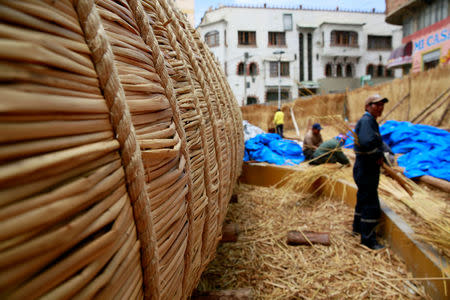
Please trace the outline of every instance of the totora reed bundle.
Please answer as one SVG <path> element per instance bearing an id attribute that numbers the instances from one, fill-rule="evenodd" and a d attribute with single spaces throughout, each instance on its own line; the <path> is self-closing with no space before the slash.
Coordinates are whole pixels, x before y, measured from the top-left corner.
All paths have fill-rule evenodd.
<path id="1" fill-rule="evenodd" d="M 167 0 L 71 0 L 51 1 L 43 0 L 15 1 L 5 0 L 0 3 L 0 298 L 17 299 L 92 299 L 186 299 L 198 283 L 201 273 L 214 255 L 234 183 L 239 175 L 243 156 L 243 139 L 241 114 L 223 73 L 215 59 L 186 19 Z"/>

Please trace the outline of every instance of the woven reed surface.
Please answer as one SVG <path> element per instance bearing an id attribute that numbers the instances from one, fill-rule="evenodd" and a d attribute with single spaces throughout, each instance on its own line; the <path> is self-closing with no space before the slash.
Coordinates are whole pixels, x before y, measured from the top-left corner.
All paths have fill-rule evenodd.
<path id="1" fill-rule="evenodd" d="M 194 29 L 166 0 L 79 0 L 70 1 L 30 0 L 24 1 L 0 0 L 0 244 L 0 297 L 10 299 L 34 299 L 40 297 L 55 299 L 87 299 L 91 298 L 124 299 L 186 299 L 198 283 L 202 272 L 213 257 L 218 243 L 233 184 L 239 175 L 243 153 L 242 117 L 221 69 Z"/>

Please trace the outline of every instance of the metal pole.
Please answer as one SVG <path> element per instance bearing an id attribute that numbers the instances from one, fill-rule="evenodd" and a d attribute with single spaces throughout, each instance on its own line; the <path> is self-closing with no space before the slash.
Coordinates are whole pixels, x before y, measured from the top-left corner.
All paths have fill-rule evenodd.
<path id="1" fill-rule="evenodd" d="M 278 63 L 278 107 L 280 110 L 281 106 L 281 91 L 280 87 L 281 83 L 281 78 L 280 74 L 281 74 L 280 70 L 281 54 L 280 55 Z"/>
<path id="2" fill-rule="evenodd" d="M 281 55 L 285 53 L 284 51 L 276 51 L 272 53 L 275 54 L 279 54 L 278 67 L 278 108 L 281 109 Z"/>
<path id="3" fill-rule="evenodd" d="M 246 67 L 247 60 L 249 57 L 248 52 L 245 52 L 244 55 L 244 96 L 242 106 L 246 105 L 247 95 L 246 97 L 247 91 L 247 85 L 246 76 L 247 72 Z"/>

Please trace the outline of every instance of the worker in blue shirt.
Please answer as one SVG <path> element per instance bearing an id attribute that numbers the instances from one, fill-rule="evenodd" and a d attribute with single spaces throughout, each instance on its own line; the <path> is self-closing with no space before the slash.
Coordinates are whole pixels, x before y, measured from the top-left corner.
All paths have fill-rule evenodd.
<path id="1" fill-rule="evenodd" d="M 384 104 L 388 102 L 388 99 L 377 94 L 367 97 L 365 104 L 365 113 L 357 123 L 355 129 L 357 140 L 354 147 L 356 158 L 353 170 L 353 177 L 358 188 L 357 195 L 357 202 L 355 208 L 353 227 L 353 232 L 361 234 L 361 243 L 374 250 L 385 247 L 377 242 L 375 230 L 381 216 L 381 212 L 378 194 L 378 188 L 380 172 L 380 167 L 383 162 L 383 143 L 376 118 L 380 117 L 384 108 Z"/>

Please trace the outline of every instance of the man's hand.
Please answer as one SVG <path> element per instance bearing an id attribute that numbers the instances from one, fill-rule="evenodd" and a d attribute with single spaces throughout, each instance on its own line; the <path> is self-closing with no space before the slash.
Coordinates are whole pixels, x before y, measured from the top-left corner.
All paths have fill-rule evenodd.
<path id="1" fill-rule="evenodd" d="M 384 160 L 384 158 L 382 157 L 378 159 L 377 159 L 376 163 L 381 166 L 383 164 Z"/>

